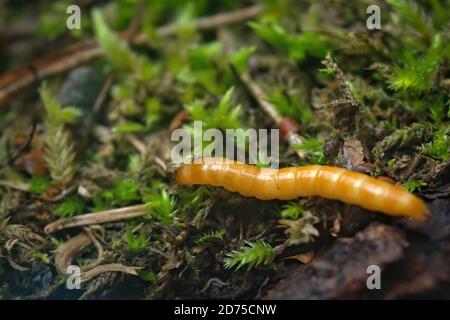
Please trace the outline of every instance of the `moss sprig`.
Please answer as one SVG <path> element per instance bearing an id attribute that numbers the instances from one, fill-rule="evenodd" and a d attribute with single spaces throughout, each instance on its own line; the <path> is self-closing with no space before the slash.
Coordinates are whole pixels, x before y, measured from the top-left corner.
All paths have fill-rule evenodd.
<path id="1" fill-rule="evenodd" d="M 235 250 L 227 254 L 227 257 L 224 261 L 224 266 L 227 270 L 235 267 L 237 271 L 238 270 L 246 265 L 248 271 L 252 269 L 261 265 L 271 265 L 275 258 L 276 253 L 273 247 L 269 243 L 260 240 L 255 242 L 250 242 L 246 241 L 245 244 L 239 250 Z"/>
<path id="2" fill-rule="evenodd" d="M 75 154 L 73 144 L 69 142 L 68 138 L 65 132 L 64 124 L 73 122 L 80 114 L 79 110 L 75 108 L 63 108 L 59 103 L 52 95 L 48 86 L 44 83 L 41 88 L 40 92 L 42 101 L 46 111 L 44 144 L 45 142 L 45 159 L 53 182 L 57 185 L 63 187 L 69 184 L 73 179 L 77 170 L 75 164 Z"/>

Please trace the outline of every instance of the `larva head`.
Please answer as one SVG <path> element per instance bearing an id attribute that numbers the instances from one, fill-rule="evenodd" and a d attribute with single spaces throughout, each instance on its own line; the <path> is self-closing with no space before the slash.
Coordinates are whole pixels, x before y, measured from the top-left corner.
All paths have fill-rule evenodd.
<path id="1" fill-rule="evenodd" d="M 203 171 L 202 167 L 204 167 L 200 164 L 188 164 L 181 167 L 176 170 L 175 181 L 177 184 L 184 185 L 202 184 L 204 183 L 203 178 Z"/>
<path id="2" fill-rule="evenodd" d="M 176 170 L 175 179 L 175 183 L 178 184 L 182 185 L 185 184 L 189 184 L 191 174 L 190 165 L 184 165 Z"/>

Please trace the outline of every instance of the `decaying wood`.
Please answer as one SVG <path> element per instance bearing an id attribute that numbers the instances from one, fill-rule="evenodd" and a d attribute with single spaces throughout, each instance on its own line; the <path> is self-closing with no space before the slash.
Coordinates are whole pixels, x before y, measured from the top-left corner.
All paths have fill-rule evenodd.
<path id="1" fill-rule="evenodd" d="M 403 256 L 405 248 L 408 244 L 403 233 L 397 228 L 381 224 L 373 224 L 356 234 L 354 238 L 341 238 L 327 251 L 313 260 L 309 265 L 300 268 L 290 276 L 282 280 L 266 293 L 264 299 L 328 299 L 351 298 L 367 289 L 366 282 L 368 277 L 367 268 L 371 265 L 378 265 L 382 271 L 384 266 L 398 260 Z"/>
<path id="2" fill-rule="evenodd" d="M 449 244 L 428 242 L 419 240 L 411 243 L 410 247 L 406 251 L 404 259 L 396 263 L 383 275 L 385 284 L 382 297 L 384 299 L 398 299 L 423 298 L 428 299 L 435 296 L 445 299 L 450 299 L 450 294 L 448 287 L 450 284 L 450 254 L 450 249 Z"/>

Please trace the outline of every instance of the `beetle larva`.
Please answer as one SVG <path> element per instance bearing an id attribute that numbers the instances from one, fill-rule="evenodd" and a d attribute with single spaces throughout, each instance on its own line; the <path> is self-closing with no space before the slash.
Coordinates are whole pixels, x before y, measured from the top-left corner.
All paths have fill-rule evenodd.
<path id="1" fill-rule="evenodd" d="M 262 200 L 269 200 L 273 199 L 288 200 L 306 196 L 319 196 L 330 199 L 339 200 L 349 204 L 358 205 L 366 209 L 380 212 L 393 216 L 404 216 L 419 219 L 424 219 L 428 211 L 424 201 L 400 187 L 364 174 L 351 171 L 337 167 L 315 165 L 277 169 L 263 168 L 221 158 L 204 158 L 200 164 L 195 163 L 184 165 L 178 169 L 176 175 L 176 183 L 181 184 L 221 186 L 232 192 L 238 192 L 244 196 L 250 197 L 252 196 Z"/>

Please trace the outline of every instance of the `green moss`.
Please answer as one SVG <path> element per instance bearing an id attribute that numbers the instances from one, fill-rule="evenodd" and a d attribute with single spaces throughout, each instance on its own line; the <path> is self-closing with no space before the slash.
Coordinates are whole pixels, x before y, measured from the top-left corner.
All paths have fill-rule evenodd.
<path id="1" fill-rule="evenodd" d="M 422 148 L 424 153 L 430 156 L 439 160 L 446 161 L 450 159 L 450 154 L 449 133 L 449 129 L 441 129 L 435 133 L 432 141 L 423 145 Z"/>
<path id="2" fill-rule="evenodd" d="M 227 257 L 224 261 L 224 266 L 226 269 L 235 268 L 238 270 L 246 265 L 248 271 L 261 265 L 271 265 L 275 257 L 275 251 L 269 243 L 263 241 L 249 242 L 247 241 L 244 246 L 243 246 L 238 250 L 233 251 L 227 254 Z"/>
<path id="3" fill-rule="evenodd" d="M 296 219 L 301 215 L 303 214 L 304 210 L 303 206 L 302 206 L 296 202 L 289 202 L 289 203 L 283 206 L 280 215 L 282 218 L 291 219 Z"/>
<path id="4" fill-rule="evenodd" d="M 403 186 L 407 191 L 412 192 L 421 192 L 423 187 L 424 187 L 428 184 L 422 181 L 412 180 L 403 184 Z"/>
<path id="5" fill-rule="evenodd" d="M 53 215 L 60 217 L 71 217 L 75 215 L 80 214 L 85 210 L 85 206 L 84 202 L 82 198 L 78 196 L 67 196 L 53 211 Z"/>
<path id="6" fill-rule="evenodd" d="M 124 72 L 133 70 L 136 64 L 136 57 L 124 42 L 114 33 L 110 30 L 103 18 L 102 13 L 98 10 L 92 10 L 92 18 L 97 40 L 99 43 L 106 57 L 112 66 L 119 71 L 123 71 Z"/>
<path id="7" fill-rule="evenodd" d="M 144 201 L 149 211 L 154 218 L 160 222 L 166 224 L 171 224 L 174 222 L 176 210 L 175 204 L 176 204 L 174 197 L 170 196 L 168 192 L 164 189 L 160 191 L 154 191 L 151 193 L 144 196 Z"/>
<path id="8" fill-rule="evenodd" d="M 330 48 L 325 42 L 323 37 L 313 32 L 304 32 L 300 34 L 290 34 L 282 27 L 276 23 L 270 24 L 266 24 L 254 22 L 250 22 L 249 25 L 259 36 L 272 46 L 285 52 L 293 59 L 297 61 L 301 61 L 305 59 L 307 55 L 319 58 L 324 58 Z"/>
<path id="9" fill-rule="evenodd" d="M 73 122 L 80 114 L 79 110 L 72 108 L 63 108 L 51 94 L 48 86 L 44 83 L 41 88 L 40 92 L 42 101 L 46 111 L 45 136 L 45 159 L 52 178 L 55 184 L 62 186 L 69 184 L 74 177 L 76 172 L 74 147 L 69 141 L 64 130 L 64 124 Z"/>
<path id="10" fill-rule="evenodd" d="M 203 233 L 195 242 L 196 245 L 200 245 L 216 240 L 223 240 L 223 239 L 225 235 L 226 234 L 225 229 L 217 229 L 219 230 L 215 230 L 205 233 Z"/>
<path id="11" fill-rule="evenodd" d="M 226 129 L 236 129 L 242 127 L 240 120 L 241 113 L 241 109 L 240 105 L 234 106 L 231 101 L 234 89 L 230 87 L 226 92 L 215 107 L 211 108 L 207 108 L 199 101 L 195 101 L 194 103 L 186 105 L 185 108 L 190 114 L 192 121 L 202 121 L 205 129 L 211 128 Z"/>
<path id="12" fill-rule="evenodd" d="M 126 233 L 126 240 L 128 248 L 131 252 L 135 253 L 142 249 L 143 249 L 148 245 L 149 239 L 144 234 L 134 235 L 131 229 L 128 229 Z"/>
<path id="13" fill-rule="evenodd" d="M 30 189 L 29 187 L 28 192 L 39 194 L 44 193 L 51 186 L 51 182 L 47 177 L 39 176 L 32 176 L 30 184 Z"/>

